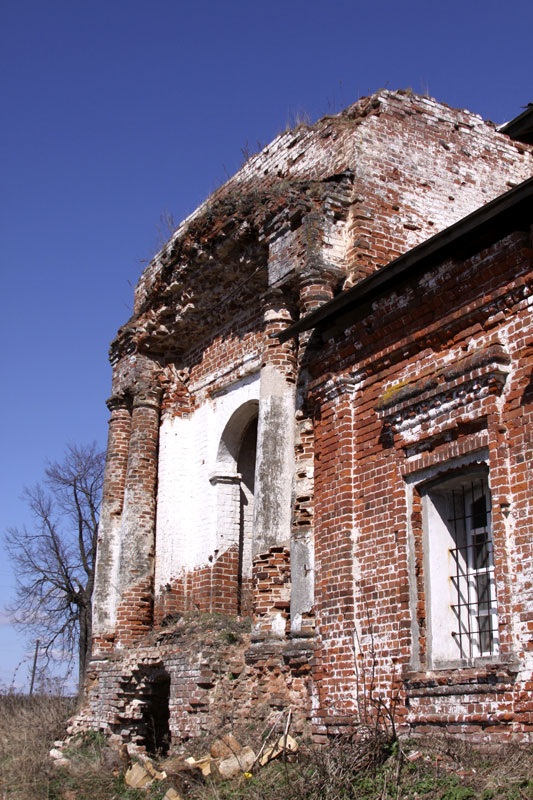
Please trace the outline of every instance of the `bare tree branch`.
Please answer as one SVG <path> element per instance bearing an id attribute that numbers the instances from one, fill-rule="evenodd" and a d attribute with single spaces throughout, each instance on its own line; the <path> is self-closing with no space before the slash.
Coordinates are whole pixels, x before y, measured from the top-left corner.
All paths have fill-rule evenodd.
<path id="1" fill-rule="evenodd" d="M 91 637 L 91 602 L 93 590 L 98 523 L 103 480 L 104 456 L 94 444 L 87 446 L 68 445 L 63 461 L 50 463 L 46 469 L 43 483 L 25 489 L 23 495 L 33 516 L 33 528 L 10 528 L 5 535 L 6 545 L 14 567 L 17 581 L 16 596 L 11 608 L 15 621 L 32 636 L 38 635 L 42 643 L 42 651 L 51 658 L 56 647 L 73 657 L 77 651 L 79 659 L 80 688 L 83 684 Z"/>

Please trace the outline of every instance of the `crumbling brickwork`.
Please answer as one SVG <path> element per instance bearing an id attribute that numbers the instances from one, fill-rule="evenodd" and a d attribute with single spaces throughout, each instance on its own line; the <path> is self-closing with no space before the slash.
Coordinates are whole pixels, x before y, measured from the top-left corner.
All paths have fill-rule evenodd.
<path id="1" fill-rule="evenodd" d="M 215 559 L 207 566 L 199 567 L 192 571 L 184 574 L 165 587 L 165 591 L 160 593 L 154 611 L 154 625 L 159 626 L 167 617 L 193 610 L 210 613 L 214 611 L 237 616 L 248 616 L 251 611 L 251 578 L 246 578 L 239 582 L 239 550 L 234 546 Z"/>
<path id="2" fill-rule="evenodd" d="M 381 702 L 395 712 L 400 731 L 441 729 L 482 738 L 527 738 L 533 727 L 532 687 L 531 424 L 531 327 L 530 322 L 532 145 L 502 133 L 478 117 L 405 92 L 381 91 L 334 116 L 280 135 L 188 218 L 144 272 L 135 290 L 134 314 L 111 345 L 113 376 L 110 428 L 96 577 L 93 654 L 84 720 L 140 747 L 156 748 L 166 739 L 174 747 L 221 724 L 220 714 L 268 715 L 290 704 L 299 731 L 307 725 L 317 739 L 353 728 Z M 194 632 L 170 634 L 182 614 L 251 616 L 251 636 L 214 654 Z M 156 720 L 157 736 L 146 733 L 150 715 Z"/>
<path id="3" fill-rule="evenodd" d="M 98 726 L 116 743 L 128 743 L 136 749 L 153 751 L 154 740 L 167 745 L 171 734 L 176 747 L 183 748 L 189 739 L 209 735 L 216 736 L 222 729 L 231 730 L 246 737 L 257 736 L 270 716 L 292 706 L 293 730 L 301 734 L 308 731 L 306 724 L 310 711 L 309 654 L 296 648 L 280 657 L 279 647 L 262 648 L 260 654 L 250 645 L 249 625 L 229 620 L 222 615 L 188 613 L 176 616 L 140 645 L 134 646 L 124 655 L 94 662 L 88 674 L 89 694 L 92 700 L 75 722 L 75 727 Z M 166 707 L 166 719 L 159 711 Z"/>

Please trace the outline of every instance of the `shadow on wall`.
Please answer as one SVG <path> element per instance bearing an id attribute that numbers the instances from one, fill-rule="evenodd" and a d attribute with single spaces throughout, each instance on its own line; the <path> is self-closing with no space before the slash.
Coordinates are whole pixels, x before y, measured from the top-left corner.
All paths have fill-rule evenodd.
<path id="1" fill-rule="evenodd" d="M 216 475 L 211 480 L 217 484 L 217 549 L 223 556 L 219 561 L 220 568 L 214 575 L 218 605 L 213 606 L 216 610 L 243 615 L 249 614 L 251 609 L 252 538 L 253 534 L 254 502 L 258 414 L 258 400 L 251 400 L 240 406 L 232 415 L 223 432 L 218 449 Z"/>

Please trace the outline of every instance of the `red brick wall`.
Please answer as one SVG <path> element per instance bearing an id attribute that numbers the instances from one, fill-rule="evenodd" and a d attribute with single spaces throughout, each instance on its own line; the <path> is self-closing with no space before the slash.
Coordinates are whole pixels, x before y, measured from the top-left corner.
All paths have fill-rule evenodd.
<path id="1" fill-rule="evenodd" d="M 342 379 L 331 387 L 317 415 L 315 434 L 315 588 L 317 627 L 320 634 L 317 643 L 313 676 L 317 684 L 321 701 L 317 716 L 317 733 L 324 732 L 319 720 L 327 714 L 331 724 L 346 723 L 345 715 L 352 710 L 350 699 L 353 694 L 353 652 L 354 604 L 353 549 L 352 537 L 354 508 L 353 462 L 354 458 L 353 437 L 354 408 L 350 383 Z"/>
<path id="2" fill-rule="evenodd" d="M 153 586 L 152 575 L 147 575 L 122 593 L 120 602 L 117 610 L 116 639 L 121 647 L 126 648 L 131 646 L 151 630 L 153 623 Z"/>
<path id="3" fill-rule="evenodd" d="M 254 630 L 259 636 L 263 633 L 269 638 L 272 632 L 271 617 L 276 616 L 284 621 L 283 629 L 278 632 L 283 636 L 288 631 L 290 603 L 290 553 L 285 547 L 271 547 L 266 553 L 260 554 L 254 558 L 252 577 L 253 621 Z"/>
<path id="4" fill-rule="evenodd" d="M 122 539 L 119 568 L 120 591 L 116 622 L 117 641 L 124 647 L 150 629 L 153 622 L 153 575 L 157 465 L 159 422 L 159 390 L 138 393 L 134 400 L 133 407 L 127 469 L 125 479 L 125 503 Z"/>
<path id="5" fill-rule="evenodd" d="M 251 611 L 251 579 L 244 579 L 240 585 L 238 578 L 239 568 L 239 553 L 237 547 L 233 547 L 215 558 L 210 564 L 196 568 L 175 579 L 158 595 L 154 613 L 154 623 L 159 626 L 168 615 L 181 614 L 186 611 L 217 612 L 233 615 L 249 615 Z"/>
<path id="6" fill-rule="evenodd" d="M 263 151 L 254 156 L 179 228 L 177 241 L 192 238 L 194 245 L 219 233 L 226 222 L 224 215 L 227 206 L 233 209 L 235 198 L 260 197 L 264 208 L 256 208 L 256 221 L 266 223 L 270 234 L 272 214 L 290 209 L 292 227 L 296 226 L 297 211 L 302 212 L 302 198 L 313 207 L 318 183 L 347 170 L 353 170 L 354 179 L 348 223 L 349 245 L 344 265 L 352 283 L 446 227 L 489 200 L 530 176 L 532 170 L 531 147 L 511 140 L 496 131 L 494 125 L 467 111 L 454 109 L 429 97 L 419 97 L 409 92 L 381 90 L 371 97 L 363 98 L 336 117 L 326 117 L 314 124 L 283 133 Z M 154 289 L 159 290 L 169 247 L 144 272 L 136 288 L 135 311 L 139 312 Z M 204 262 L 201 270 L 205 277 L 208 266 Z M 207 227 L 201 227 L 204 216 L 208 221 Z"/>
<path id="7" fill-rule="evenodd" d="M 449 261 L 380 300 L 349 331 L 330 342 L 314 369 L 315 415 L 315 503 L 317 651 L 314 675 L 321 701 L 314 724 L 316 732 L 332 731 L 359 714 L 364 682 L 372 672 L 376 692 L 390 704 L 399 686 L 398 719 L 415 731 L 437 723 L 451 732 L 493 737 L 522 736 L 533 729 L 530 670 L 522 656 L 532 649 L 533 599 L 531 535 L 531 496 L 532 329 L 529 301 L 533 252 L 530 235 L 517 233 L 465 261 Z M 500 642 L 500 655 L 476 667 L 428 672 L 425 583 L 420 499 L 415 487 L 411 511 L 407 505 L 407 480 L 429 466 L 444 471 L 450 461 L 484 449 L 488 450 L 493 509 L 493 531 Z M 413 670 L 413 653 L 419 648 L 418 668 Z M 409 572 L 415 576 L 409 596 Z"/>

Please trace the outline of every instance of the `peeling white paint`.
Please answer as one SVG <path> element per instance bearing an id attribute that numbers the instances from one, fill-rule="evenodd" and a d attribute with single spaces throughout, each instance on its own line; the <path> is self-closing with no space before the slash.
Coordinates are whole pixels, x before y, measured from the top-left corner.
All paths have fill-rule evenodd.
<path id="1" fill-rule="evenodd" d="M 188 417 L 165 418 L 161 424 L 160 437 L 158 496 L 156 531 L 156 568 L 155 581 L 156 591 L 187 570 L 209 563 L 209 556 L 213 557 L 220 543 L 217 539 L 217 484 L 210 479 L 221 471 L 218 461 L 221 437 L 232 415 L 245 403 L 259 399 L 259 372 L 230 386 L 226 392 L 204 402 L 202 406 Z"/>

